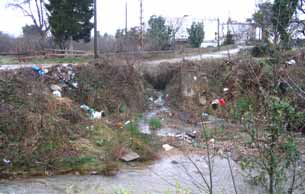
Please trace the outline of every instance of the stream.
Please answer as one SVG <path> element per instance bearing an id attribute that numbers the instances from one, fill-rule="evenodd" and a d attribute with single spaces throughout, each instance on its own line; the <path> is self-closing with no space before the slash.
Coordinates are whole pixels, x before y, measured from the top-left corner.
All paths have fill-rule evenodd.
<path id="1" fill-rule="evenodd" d="M 208 193 L 203 178 L 208 179 L 208 167 L 205 156 L 195 155 L 186 156 L 181 153 L 171 154 L 171 152 L 164 152 L 160 160 L 156 161 L 149 165 L 140 167 L 127 167 L 119 172 L 116 176 L 108 177 L 97 175 L 80 176 L 76 175 L 65 175 L 49 177 L 33 178 L 17 180 L 12 181 L 8 180 L 0 181 L 0 194 L 70 194 L 76 194 L 121 193 L 128 192 L 132 194 L 141 194 L 146 193 L 150 194 L 179 193 L 192 193 L 197 194 Z M 149 110 L 144 115 L 143 119 L 139 121 L 139 127 L 142 133 L 150 134 L 155 133 L 160 136 L 176 136 L 183 132 L 199 130 L 199 126 L 194 126 L 188 125 L 181 121 L 173 120 L 168 122 L 161 119 L 162 126 L 161 129 L 152 131 L 149 127 L 149 120 L 156 117 L 162 117 L 162 115 L 170 115 L 171 111 L 166 105 L 161 94 L 157 99 L 151 100 L 151 104 Z M 215 193 L 220 194 L 235 194 L 227 159 L 216 157 L 213 160 L 213 188 Z M 240 168 L 234 161 L 231 161 L 237 189 L 241 193 L 261 193 L 258 189 L 246 183 L 243 178 Z M 210 122 L 220 123 L 217 119 Z M 175 124 L 176 127 L 170 127 Z"/>

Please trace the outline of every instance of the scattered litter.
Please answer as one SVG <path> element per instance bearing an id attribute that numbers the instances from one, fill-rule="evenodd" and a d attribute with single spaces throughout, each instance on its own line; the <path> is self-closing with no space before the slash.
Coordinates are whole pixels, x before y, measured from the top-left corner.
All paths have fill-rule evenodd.
<path id="1" fill-rule="evenodd" d="M 99 112 L 93 109 L 86 105 L 81 105 L 80 108 L 87 112 L 92 120 L 96 119 L 100 119 L 105 116 L 105 115 L 104 111 L 101 111 Z"/>
<path id="2" fill-rule="evenodd" d="M 61 92 L 62 91 L 62 87 L 61 87 L 58 85 L 53 84 L 53 85 L 50 86 L 51 90 L 54 91 L 60 91 Z"/>
<path id="3" fill-rule="evenodd" d="M 296 63 L 297 62 L 293 59 L 292 59 L 288 61 L 287 60 L 286 64 L 291 65 L 295 65 Z"/>
<path id="4" fill-rule="evenodd" d="M 209 143 L 214 144 L 215 143 L 215 139 L 211 139 L 210 138 Z"/>
<path id="5" fill-rule="evenodd" d="M 6 165 L 12 164 L 11 163 L 11 161 L 9 160 L 4 158 L 3 161 Z"/>
<path id="6" fill-rule="evenodd" d="M 220 106 L 225 106 L 226 104 L 225 99 L 221 98 L 220 100 L 219 98 L 219 102 Z"/>
<path id="7" fill-rule="evenodd" d="M 175 147 L 173 147 L 168 144 L 164 144 L 163 146 L 162 144 L 162 148 L 167 152 L 173 149 Z"/>
<path id="8" fill-rule="evenodd" d="M 53 91 L 53 95 L 57 97 L 62 97 L 61 92 L 56 90 L 57 91 Z"/>
<path id="9" fill-rule="evenodd" d="M 197 138 L 196 137 L 197 132 L 195 131 L 191 132 L 186 132 L 186 135 L 193 139 Z"/>
<path id="10" fill-rule="evenodd" d="M 126 162 L 128 162 L 136 160 L 140 158 L 139 154 L 136 153 L 136 152 L 129 150 L 128 152 L 121 157 L 119 158 L 122 160 Z"/>
<path id="11" fill-rule="evenodd" d="M 78 88 L 78 84 L 79 83 L 75 82 L 71 84 L 74 88 Z"/>
<path id="12" fill-rule="evenodd" d="M 149 99 L 152 103 L 154 101 L 153 97 L 149 97 Z"/>
<path id="13" fill-rule="evenodd" d="M 44 75 L 47 73 L 39 67 L 37 66 L 33 66 L 32 69 L 33 70 L 40 76 Z"/>
<path id="14" fill-rule="evenodd" d="M 223 90 L 224 92 L 228 92 L 229 90 L 229 88 L 224 88 Z"/>
<path id="15" fill-rule="evenodd" d="M 217 99 L 215 100 L 213 100 L 212 103 L 212 108 L 215 110 L 218 108 L 219 100 Z"/>
<path id="16" fill-rule="evenodd" d="M 202 116 L 203 120 L 208 120 L 209 118 L 209 114 L 207 113 L 202 113 Z"/>
<path id="17" fill-rule="evenodd" d="M 185 133 L 180 133 L 182 134 L 177 134 L 176 137 L 177 138 L 180 140 L 186 141 L 186 142 L 191 144 L 193 139 L 193 138 L 188 135 Z"/>
<path id="18" fill-rule="evenodd" d="M 223 106 L 227 105 L 226 104 L 225 99 L 221 98 L 222 99 L 216 99 L 212 101 L 212 107 L 215 111 L 218 107 L 218 105 Z"/>
<path id="19" fill-rule="evenodd" d="M 165 103 L 162 97 L 163 96 L 159 96 L 157 100 L 154 101 L 154 102 L 156 105 L 161 107 L 164 106 Z"/>
<path id="20" fill-rule="evenodd" d="M 131 123 L 131 121 L 129 120 L 127 121 L 123 124 L 127 125 Z"/>
<path id="21" fill-rule="evenodd" d="M 195 76 L 192 78 L 196 81 L 197 81 L 197 77 Z"/>
<path id="22" fill-rule="evenodd" d="M 74 88 L 78 88 L 78 83 L 74 81 L 76 75 L 73 70 L 73 65 L 71 64 L 65 64 L 61 65 L 58 65 L 56 68 L 55 76 L 60 80 L 69 86 Z"/>

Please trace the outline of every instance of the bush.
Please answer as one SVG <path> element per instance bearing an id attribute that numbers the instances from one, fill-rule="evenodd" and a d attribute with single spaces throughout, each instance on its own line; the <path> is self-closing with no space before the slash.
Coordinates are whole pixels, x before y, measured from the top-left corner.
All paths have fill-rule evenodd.
<path id="1" fill-rule="evenodd" d="M 251 55 L 254 57 L 261 57 L 268 56 L 272 54 L 272 49 L 271 45 L 267 43 L 262 43 L 264 44 L 258 44 L 254 47 L 253 47 L 251 51 Z"/>

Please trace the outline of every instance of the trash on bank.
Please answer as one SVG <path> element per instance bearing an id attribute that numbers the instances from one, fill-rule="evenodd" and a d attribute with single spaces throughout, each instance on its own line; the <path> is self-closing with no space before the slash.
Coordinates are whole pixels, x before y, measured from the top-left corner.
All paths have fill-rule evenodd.
<path id="1" fill-rule="evenodd" d="M 285 62 L 287 63 L 285 64 L 291 65 L 295 65 L 296 63 L 297 62 L 293 59 L 290 60 Z"/>
<path id="2" fill-rule="evenodd" d="M 6 165 L 10 165 L 11 163 L 11 161 L 7 159 L 4 158 L 3 161 Z"/>
<path id="3" fill-rule="evenodd" d="M 212 107 L 215 111 L 218 107 L 219 102 L 218 99 L 214 100 L 213 100 L 211 104 L 212 104 Z"/>
<path id="4" fill-rule="evenodd" d="M 217 109 L 219 105 L 221 106 L 225 106 L 226 104 L 226 103 L 225 99 L 221 98 L 222 99 L 216 99 L 212 101 L 212 107 L 215 111 Z"/>
<path id="5" fill-rule="evenodd" d="M 56 90 L 57 91 L 53 91 L 53 95 L 57 97 L 62 97 L 62 95 L 60 91 Z"/>
<path id="6" fill-rule="evenodd" d="M 37 66 L 33 66 L 32 69 L 34 71 L 40 76 L 47 74 L 46 73 L 44 70 Z"/>
<path id="7" fill-rule="evenodd" d="M 157 100 L 154 101 L 155 104 L 160 107 L 164 106 L 165 103 L 162 96 L 159 96 Z"/>
<path id="8" fill-rule="evenodd" d="M 128 162 L 136 160 L 140 158 L 139 154 L 131 150 L 130 150 L 127 152 L 121 157 L 119 158 L 123 161 Z"/>
<path id="9" fill-rule="evenodd" d="M 53 91 L 60 91 L 61 92 L 62 91 L 62 87 L 58 85 L 53 84 L 53 85 L 50 86 L 50 89 Z"/>
<path id="10" fill-rule="evenodd" d="M 101 111 L 99 112 L 93 109 L 86 105 L 81 105 L 80 108 L 87 112 L 87 114 L 91 117 L 89 118 L 93 120 L 96 119 L 100 119 L 105 116 L 105 115 L 104 111 Z"/>
<path id="11" fill-rule="evenodd" d="M 163 146 L 162 144 L 162 148 L 167 152 L 173 149 L 175 147 L 173 147 L 168 144 L 164 144 Z"/>
<path id="12" fill-rule="evenodd" d="M 225 99 L 221 98 L 220 100 L 219 98 L 219 105 L 221 106 L 225 106 L 226 104 Z"/>

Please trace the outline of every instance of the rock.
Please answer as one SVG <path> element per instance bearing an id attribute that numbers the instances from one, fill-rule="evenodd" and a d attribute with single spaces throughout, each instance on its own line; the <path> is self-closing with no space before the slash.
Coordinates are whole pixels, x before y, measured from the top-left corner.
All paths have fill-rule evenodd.
<path id="1" fill-rule="evenodd" d="M 166 144 L 162 145 L 162 146 L 165 151 L 169 151 L 173 149 L 175 147 L 173 147 L 168 144 Z"/>
<path id="2" fill-rule="evenodd" d="M 199 101 L 200 105 L 206 105 L 207 103 L 207 99 L 205 95 L 199 95 Z"/>
<path id="3" fill-rule="evenodd" d="M 60 91 L 61 92 L 62 91 L 62 87 L 61 87 L 58 85 L 53 84 L 53 85 L 50 86 L 51 90 L 54 91 Z"/>
<path id="4" fill-rule="evenodd" d="M 140 158 L 139 154 L 136 154 L 138 153 L 132 151 L 128 151 L 127 153 L 123 155 L 120 159 L 123 161 L 128 162 L 136 160 Z"/>

